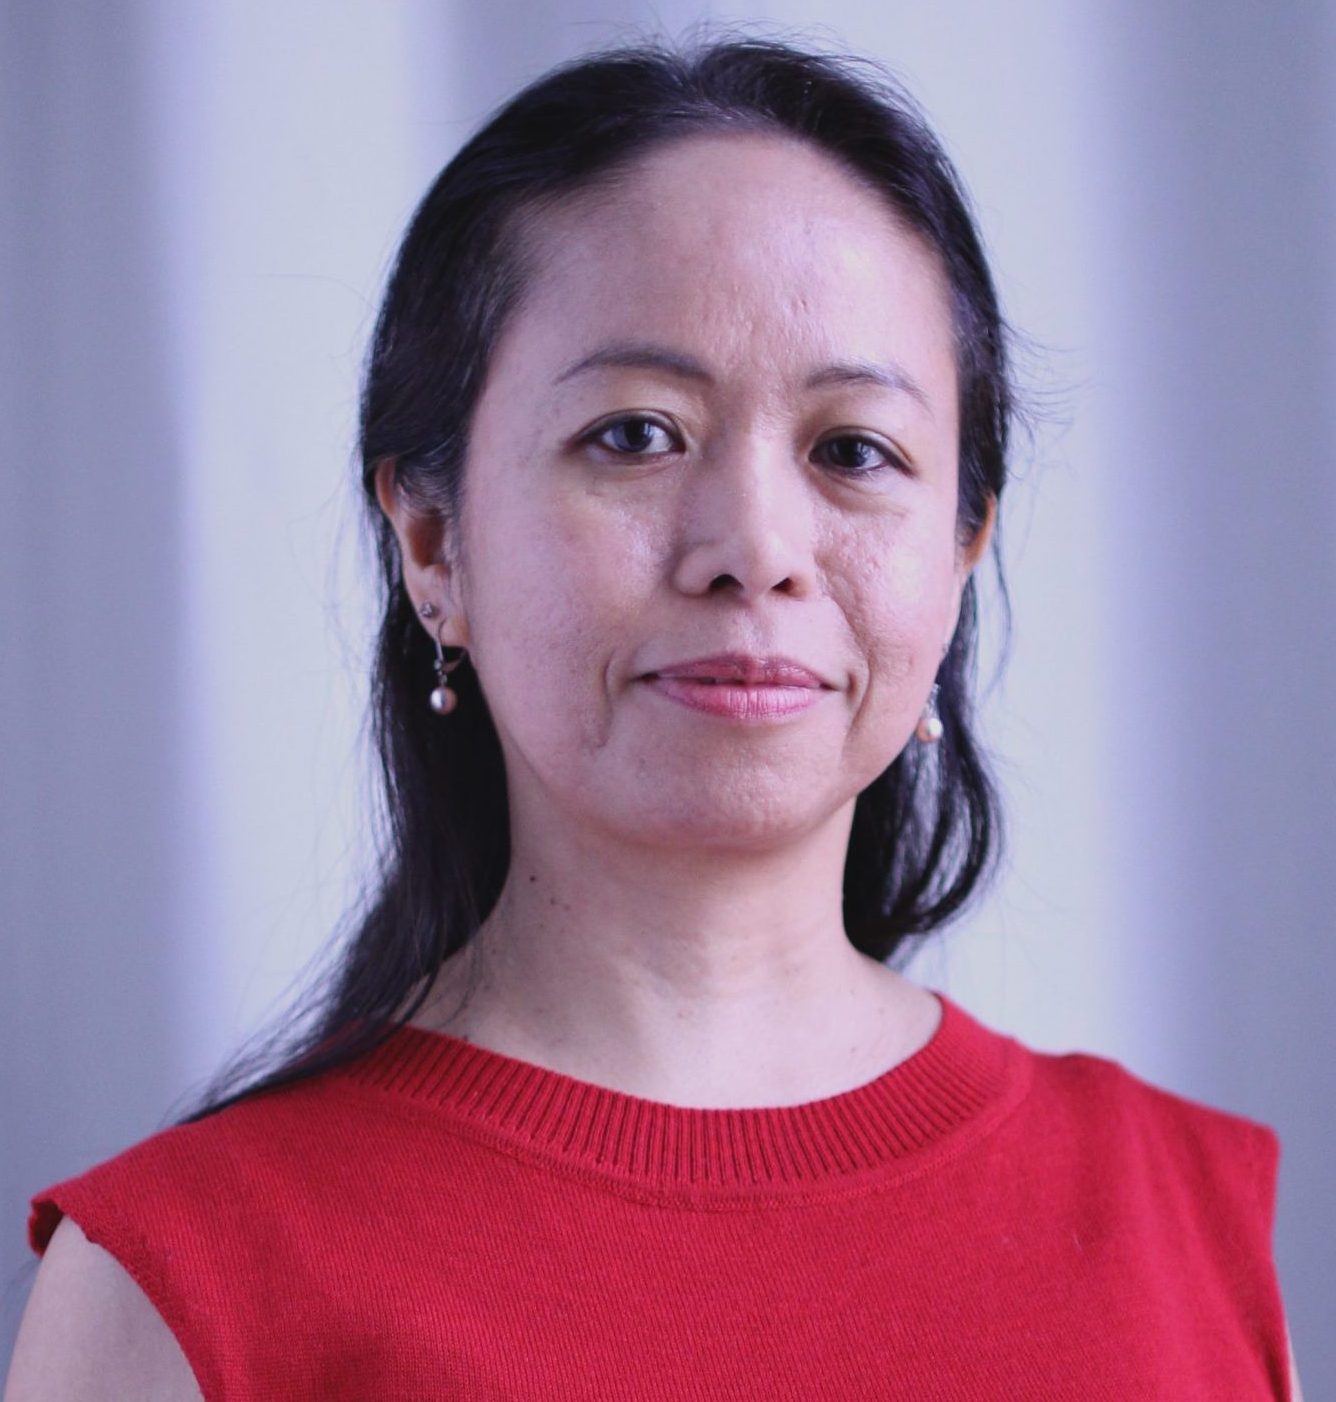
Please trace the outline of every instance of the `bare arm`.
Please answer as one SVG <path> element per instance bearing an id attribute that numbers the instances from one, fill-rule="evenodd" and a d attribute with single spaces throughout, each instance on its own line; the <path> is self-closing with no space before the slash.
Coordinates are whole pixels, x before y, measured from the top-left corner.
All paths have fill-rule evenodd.
<path id="1" fill-rule="evenodd" d="M 4 1395 L 4 1402 L 100 1402 L 104 1399 L 133 1397 L 149 1402 L 204 1402 L 194 1374 L 174 1335 L 135 1281 L 109 1252 L 87 1240 L 77 1223 L 67 1217 L 58 1224 L 40 1264 L 19 1329 Z"/>

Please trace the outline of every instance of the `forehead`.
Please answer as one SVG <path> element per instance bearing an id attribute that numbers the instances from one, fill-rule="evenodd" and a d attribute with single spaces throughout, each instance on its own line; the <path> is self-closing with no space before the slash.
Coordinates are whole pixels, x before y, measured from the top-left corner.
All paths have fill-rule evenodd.
<path id="1" fill-rule="evenodd" d="M 949 290 L 939 256 L 896 213 L 886 199 L 824 152 L 794 138 L 758 133 L 710 134 L 680 138 L 640 158 L 615 184 L 545 210 L 531 226 L 527 242 L 534 268 L 522 305 L 496 351 L 510 360 L 566 362 L 601 339 L 655 339 L 707 359 L 722 374 L 788 369 L 821 357 L 902 362 L 933 396 L 946 395 L 954 383 L 954 363 Z"/>

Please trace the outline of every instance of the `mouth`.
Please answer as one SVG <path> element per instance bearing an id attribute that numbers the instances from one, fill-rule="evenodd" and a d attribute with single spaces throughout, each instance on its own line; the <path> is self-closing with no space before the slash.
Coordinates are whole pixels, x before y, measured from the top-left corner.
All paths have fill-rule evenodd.
<path id="1" fill-rule="evenodd" d="M 808 684 L 740 681 L 728 678 L 649 674 L 640 678 L 651 694 L 656 694 L 669 702 L 718 719 L 738 723 L 774 723 L 799 714 L 818 704 L 821 698 L 833 692 L 831 688 Z"/>
<path id="2" fill-rule="evenodd" d="M 771 688 L 781 685 L 796 687 L 799 683 L 776 683 L 740 681 L 732 678 L 703 677 L 675 674 L 649 673 L 642 680 L 679 680 L 701 685 L 732 687 L 743 689 Z"/>
<path id="3" fill-rule="evenodd" d="M 764 657 L 741 653 L 726 653 L 676 663 L 646 674 L 642 680 L 691 682 L 702 685 L 739 688 L 832 689 L 830 684 L 810 668 L 793 658 L 778 656 Z"/>

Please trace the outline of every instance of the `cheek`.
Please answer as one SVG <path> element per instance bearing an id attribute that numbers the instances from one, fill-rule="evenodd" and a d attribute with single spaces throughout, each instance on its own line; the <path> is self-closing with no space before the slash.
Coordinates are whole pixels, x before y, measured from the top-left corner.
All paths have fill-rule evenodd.
<path id="1" fill-rule="evenodd" d="M 867 665 L 867 682 L 870 704 L 908 711 L 918 708 L 917 692 L 926 688 L 941 661 L 942 645 L 949 631 L 955 584 L 955 543 L 945 531 L 906 521 L 895 531 L 862 542 L 845 576 L 848 593 L 845 609 Z"/>
<path id="2" fill-rule="evenodd" d="M 949 546 L 919 553 L 897 552 L 888 563 L 886 570 L 886 595 L 893 613 L 900 618 L 899 631 L 909 638 L 922 637 L 938 647 L 942 641 L 954 590 L 953 556 Z"/>
<path id="3" fill-rule="evenodd" d="M 574 504 L 549 494 L 522 490 L 504 493 L 493 491 L 479 505 L 473 557 L 487 564 L 470 579 L 469 618 L 480 677 L 499 725 L 522 727 L 524 715 L 546 731 L 563 723 L 594 735 L 606 724 L 603 679 L 626 629 L 623 620 L 639 594 L 648 551 L 637 532 L 606 509 Z"/>

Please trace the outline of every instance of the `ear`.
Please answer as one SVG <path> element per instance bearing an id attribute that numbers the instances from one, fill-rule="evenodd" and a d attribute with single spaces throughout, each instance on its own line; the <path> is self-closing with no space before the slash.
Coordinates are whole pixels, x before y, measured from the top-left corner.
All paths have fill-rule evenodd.
<path id="1" fill-rule="evenodd" d="M 436 619 L 422 621 L 433 638 L 440 627 L 440 640 L 447 646 L 468 646 L 469 637 L 457 572 L 452 563 L 445 517 L 435 512 L 425 514 L 412 506 L 398 484 L 396 459 L 384 458 L 376 465 L 374 476 L 376 497 L 398 540 L 404 587 L 416 612 L 424 602 L 431 602 L 437 609 Z"/>
<path id="2" fill-rule="evenodd" d="M 950 623 L 950 630 L 943 642 L 948 645 L 957 625 L 964 588 L 970 576 L 987 549 L 993 533 L 997 512 L 997 498 L 990 493 L 987 498 L 984 518 L 972 539 L 958 550 L 956 580 Z"/>

